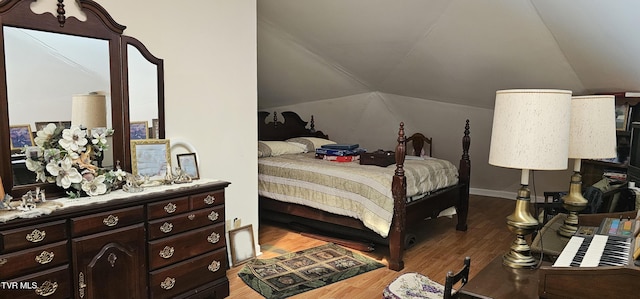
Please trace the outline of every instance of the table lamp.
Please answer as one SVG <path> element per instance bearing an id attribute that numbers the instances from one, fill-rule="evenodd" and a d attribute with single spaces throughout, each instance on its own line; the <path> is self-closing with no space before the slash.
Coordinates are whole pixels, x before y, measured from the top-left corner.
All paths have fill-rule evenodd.
<path id="1" fill-rule="evenodd" d="M 569 158 L 574 159 L 574 172 L 571 177 L 569 193 L 562 198 L 563 206 L 568 212 L 567 218 L 558 230 L 559 235 L 570 237 L 578 230 L 578 213 L 586 207 L 589 202 L 582 196 L 582 177 L 580 173 L 582 159 L 603 159 L 616 157 L 615 99 L 614 95 L 594 95 L 592 96 L 577 96 L 572 98 L 569 151 Z"/>
<path id="2" fill-rule="evenodd" d="M 88 94 L 72 95 L 72 117 L 71 122 L 72 126 L 78 126 L 84 129 L 90 130 L 95 128 L 106 127 L 107 123 L 106 116 L 106 97 L 104 94 L 100 94 L 96 92 L 93 92 Z"/>
<path id="3" fill-rule="evenodd" d="M 512 90 L 498 90 L 496 95 L 489 158 L 489 164 L 496 166 L 510 168 L 521 169 L 521 186 L 517 193 L 516 204 L 514 212 L 506 218 L 508 229 L 516 235 L 516 239 L 512 243 L 510 251 L 503 256 L 503 264 L 512 268 L 528 268 L 535 267 L 537 263 L 531 254 L 525 236 L 534 232 L 538 226 L 538 221 L 529 212 L 530 199 L 529 180 L 529 170 L 562 170 L 567 168 L 568 159 L 569 128 L 571 112 L 571 91 L 565 90 L 543 89 L 514 89 Z"/>

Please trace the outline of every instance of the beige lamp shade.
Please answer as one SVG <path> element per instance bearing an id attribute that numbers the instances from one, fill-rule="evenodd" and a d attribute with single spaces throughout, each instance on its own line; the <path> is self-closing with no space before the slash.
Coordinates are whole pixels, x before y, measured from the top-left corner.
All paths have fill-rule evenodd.
<path id="1" fill-rule="evenodd" d="M 569 152 L 569 158 L 580 159 L 603 159 L 616 157 L 616 136 L 615 113 L 615 97 L 606 95 L 595 95 L 591 96 L 577 96 L 572 98 Z"/>
<path id="2" fill-rule="evenodd" d="M 90 129 L 102 127 L 106 127 L 107 122 L 106 119 L 106 96 L 102 94 L 94 93 L 89 94 L 73 95 L 72 100 L 72 117 L 71 122 L 72 126 L 80 126 L 84 128 Z"/>
<path id="3" fill-rule="evenodd" d="M 568 161 L 569 132 L 571 116 L 571 98 L 572 92 L 567 90 L 541 89 L 515 89 L 497 91 L 496 96 L 489 156 L 489 163 L 496 166 L 521 169 L 542 170 L 558 170 L 567 169 Z"/>

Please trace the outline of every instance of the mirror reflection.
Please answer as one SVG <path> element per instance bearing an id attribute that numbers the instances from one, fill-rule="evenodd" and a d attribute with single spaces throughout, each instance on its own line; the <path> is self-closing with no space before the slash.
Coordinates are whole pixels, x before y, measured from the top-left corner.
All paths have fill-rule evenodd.
<path id="1" fill-rule="evenodd" d="M 138 49 L 134 46 L 129 44 L 127 47 L 127 60 L 129 87 L 129 107 L 131 130 L 130 135 L 132 140 L 150 138 L 156 139 L 160 138 L 159 125 L 158 98 L 159 99 L 158 91 L 157 66 L 146 59 Z M 141 133 L 141 129 L 146 131 Z"/>
<path id="2" fill-rule="evenodd" d="M 3 26 L 4 39 L 9 122 L 10 126 L 21 126 L 28 125 L 33 132 L 37 131 L 42 125 L 51 122 L 65 125 L 71 121 L 72 96 L 98 92 L 106 95 L 106 113 L 107 127 L 111 127 L 111 100 L 109 94 L 111 88 L 109 46 L 108 41 L 98 39 Z M 14 174 L 14 185 L 23 185 L 35 182 L 35 175 L 24 167 L 24 157 L 19 150 L 12 150 L 12 166 Z M 113 164 L 112 152 L 107 151 L 104 162 L 105 168 Z"/>

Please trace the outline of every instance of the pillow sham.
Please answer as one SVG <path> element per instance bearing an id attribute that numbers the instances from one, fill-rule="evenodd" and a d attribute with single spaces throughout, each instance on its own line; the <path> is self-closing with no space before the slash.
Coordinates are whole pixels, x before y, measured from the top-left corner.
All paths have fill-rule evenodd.
<path id="1" fill-rule="evenodd" d="M 291 138 L 286 141 L 291 142 L 293 142 L 306 145 L 307 149 L 307 151 L 311 152 L 315 151 L 316 148 L 319 148 L 323 145 L 330 144 L 336 144 L 336 142 L 327 139 L 315 137 L 294 137 L 296 138 Z"/>
<path id="2" fill-rule="evenodd" d="M 296 154 L 303 153 L 306 151 L 301 147 L 296 145 L 285 141 L 258 141 L 258 157 L 262 157 L 277 156 L 285 154 Z"/>

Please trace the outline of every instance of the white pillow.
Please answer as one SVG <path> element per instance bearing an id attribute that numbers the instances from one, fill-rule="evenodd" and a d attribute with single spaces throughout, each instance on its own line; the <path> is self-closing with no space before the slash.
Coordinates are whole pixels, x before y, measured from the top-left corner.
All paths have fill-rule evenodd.
<path id="1" fill-rule="evenodd" d="M 303 153 L 306 151 L 301 147 L 296 145 L 285 141 L 258 141 L 258 156 L 261 157 L 277 156 L 285 154 L 296 154 Z"/>
<path id="2" fill-rule="evenodd" d="M 336 144 L 336 142 L 327 139 L 315 137 L 297 137 L 295 138 L 291 138 L 286 141 L 290 142 L 293 142 L 306 145 L 307 151 L 311 152 L 315 151 L 316 148 L 320 148 L 322 145 L 331 144 Z"/>

